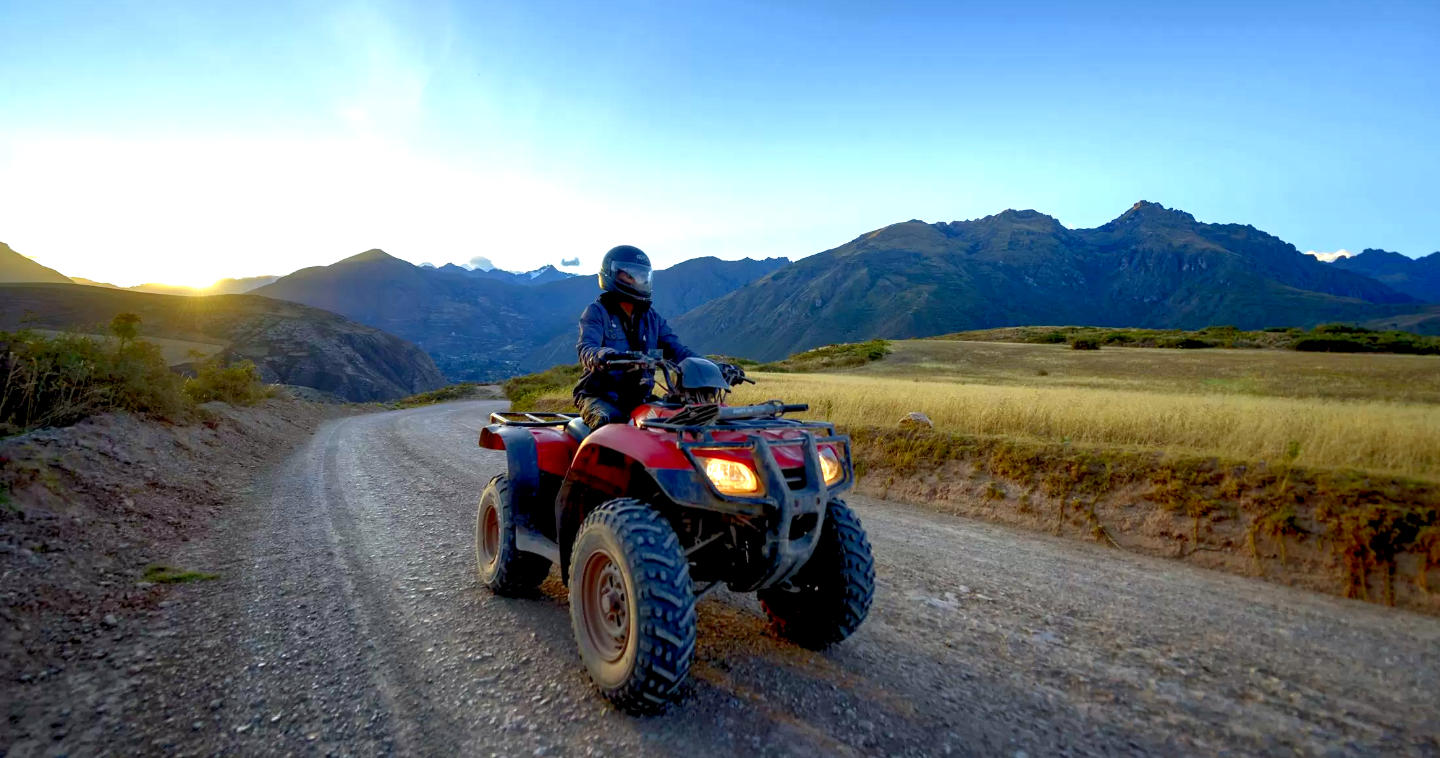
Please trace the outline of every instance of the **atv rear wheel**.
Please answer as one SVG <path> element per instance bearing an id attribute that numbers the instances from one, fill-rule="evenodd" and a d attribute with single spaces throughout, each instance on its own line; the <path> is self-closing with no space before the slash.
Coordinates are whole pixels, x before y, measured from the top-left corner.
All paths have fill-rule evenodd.
<path id="1" fill-rule="evenodd" d="M 858 517 L 842 500 L 832 500 L 828 505 L 821 536 L 809 561 L 785 584 L 759 591 L 757 595 L 775 630 L 779 635 L 807 648 L 819 650 L 844 640 L 857 630 L 866 617 L 872 601 L 874 582 L 874 565 L 870 545 Z"/>
<path id="2" fill-rule="evenodd" d="M 476 555 L 479 578 L 491 590 L 500 595 L 518 595 L 532 591 L 541 584 L 549 573 L 550 562 L 542 556 L 520 551 L 516 548 L 514 504 L 506 475 L 498 475 L 489 482 L 481 496 L 478 507 L 476 526 Z"/>
<path id="3" fill-rule="evenodd" d="M 696 633 L 695 600 L 686 556 L 671 525 L 646 503 L 632 499 L 615 499 L 603 504 L 587 515 L 576 536 L 571 556 L 569 593 L 572 628 L 582 658 L 594 682 L 604 696 L 621 709 L 633 713 L 648 713 L 663 709 L 687 675 L 693 656 Z"/>

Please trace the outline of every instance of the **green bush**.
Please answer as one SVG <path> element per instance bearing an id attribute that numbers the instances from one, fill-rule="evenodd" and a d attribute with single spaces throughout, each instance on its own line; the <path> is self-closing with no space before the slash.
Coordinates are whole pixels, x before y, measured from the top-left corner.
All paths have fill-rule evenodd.
<path id="1" fill-rule="evenodd" d="M 1341 334 L 1360 334 L 1371 333 L 1373 330 L 1354 325 L 1341 323 L 1331 323 L 1319 325 L 1313 328 L 1312 332 L 1316 334 L 1324 334 L 1328 335 Z"/>
<path id="2" fill-rule="evenodd" d="M 1074 337 L 1069 342 L 1071 349 L 1078 350 L 1099 350 L 1101 346 L 1100 340 L 1093 337 Z"/>
<path id="3" fill-rule="evenodd" d="M 395 402 L 394 406 L 398 408 L 409 408 L 468 398 L 474 394 L 480 383 L 474 382 L 460 382 L 427 392 L 415 394 Z"/>
<path id="4" fill-rule="evenodd" d="M 755 366 L 756 371 L 789 372 L 820 371 L 854 367 L 880 360 L 890 353 L 889 340 L 876 339 L 863 342 L 828 345 L 792 355 L 784 360 Z"/>
<path id="5" fill-rule="evenodd" d="M 510 378 L 504 383 L 503 389 L 514 410 L 531 410 L 537 397 L 545 394 L 561 391 L 571 391 L 583 372 L 579 364 L 555 366 L 542 372 Z"/>
<path id="6" fill-rule="evenodd" d="M 270 390 L 263 384 L 258 370 L 251 361 L 246 360 L 226 366 L 217 358 L 202 362 L 197 368 L 197 375 L 185 382 L 184 391 L 187 398 L 195 404 L 216 401 L 245 406 L 252 405 L 270 396 Z"/>
<path id="7" fill-rule="evenodd" d="M 1042 344 L 1058 344 L 1067 342 L 1067 336 L 1064 332 L 1056 330 L 1047 332 L 1027 338 L 1027 341 Z"/>
<path id="8" fill-rule="evenodd" d="M 181 377 L 170 370 L 158 346 L 135 339 L 131 330 L 116 317 L 118 343 L 108 344 L 90 337 L 72 334 L 49 337 L 29 331 L 0 333 L 0 433 L 16 433 L 44 426 L 64 426 L 94 414 L 118 409 L 164 418 L 178 418 L 188 410 Z"/>

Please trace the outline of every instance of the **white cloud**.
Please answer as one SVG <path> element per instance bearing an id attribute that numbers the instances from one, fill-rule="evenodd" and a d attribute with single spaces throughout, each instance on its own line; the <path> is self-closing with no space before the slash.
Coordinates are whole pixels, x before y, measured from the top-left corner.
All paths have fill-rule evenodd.
<path id="1" fill-rule="evenodd" d="M 484 256 L 474 256 L 464 266 L 473 270 L 489 271 L 494 269 L 495 267 L 491 260 Z"/>
<path id="2" fill-rule="evenodd" d="M 1340 249 L 1332 252 L 1308 251 L 1305 254 L 1313 256 L 1322 261 L 1327 262 L 1332 262 L 1341 258 L 1353 257 L 1355 255 L 1346 249 Z"/>
<path id="3" fill-rule="evenodd" d="M 578 256 L 576 257 L 562 259 L 560 265 L 563 267 L 578 267 L 580 264 L 580 260 Z"/>

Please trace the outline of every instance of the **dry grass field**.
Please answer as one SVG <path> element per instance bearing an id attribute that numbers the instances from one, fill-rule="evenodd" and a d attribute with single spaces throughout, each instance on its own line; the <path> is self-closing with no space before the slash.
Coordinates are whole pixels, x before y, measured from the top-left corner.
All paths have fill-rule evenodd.
<path id="1" fill-rule="evenodd" d="M 957 514 L 1040 530 L 1322 591 L 1440 614 L 1440 460 L 1440 357 L 1257 350 L 1122 348 L 1074 350 L 1065 345 L 917 339 L 880 345 L 829 346 L 750 373 L 759 384 L 739 387 L 730 402 L 740 404 L 776 398 L 811 404 L 810 417 L 834 421 L 852 436 L 861 492 L 925 504 Z M 559 368 L 507 383 L 507 395 L 526 407 L 568 411 L 575 370 Z M 898 420 L 913 410 L 931 417 L 935 430 L 901 428 Z M 845 359 L 863 354 L 866 361 L 847 366 Z"/>
<path id="2" fill-rule="evenodd" d="M 893 343 L 891 356 L 859 368 L 824 374 L 753 374 L 759 384 L 738 390 L 733 402 L 741 403 L 777 397 L 812 404 L 812 416 L 851 426 L 892 426 L 910 410 L 928 414 L 939 430 L 1042 442 L 1152 450 L 1244 460 L 1284 461 L 1313 468 L 1349 468 L 1440 482 L 1440 358 L 1427 356 L 1330 354 L 1269 351 L 1126 349 L 1075 351 L 1067 346 L 918 340 Z"/>

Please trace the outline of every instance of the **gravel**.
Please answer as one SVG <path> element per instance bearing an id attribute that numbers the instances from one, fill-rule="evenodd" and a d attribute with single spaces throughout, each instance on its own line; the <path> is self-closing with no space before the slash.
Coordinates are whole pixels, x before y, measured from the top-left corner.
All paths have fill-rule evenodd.
<path id="1" fill-rule="evenodd" d="M 502 599 L 483 591 L 472 573 L 474 504 L 485 481 L 504 466 L 502 455 L 476 447 L 476 436 L 495 402 L 465 402 L 332 420 L 280 467 L 260 473 L 243 507 L 231 508 L 207 538 L 180 545 L 174 564 L 211 567 L 220 579 L 171 588 L 168 603 L 114 621 L 60 672 L 16 686 L 30 702 L 5 754 L 596 755 L 664 754 L 857 755 L 1251 754 L 1258 753 L 1439 755 L 1440 619 L 1337 599 L 860 497 L 851 500 L 868 529 L 877 555 L 877 598 L 868 623 L 850 640 L 825 653 L 811 653 L 771 637 L 754 598 L 719 591 L 701 603 L 696 662 L 681 701 L 661 716 L 637 719 L 613 711 L 592 690 L 571 640 L 564 589 L 553 574 L 534 599 Z"/>

